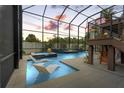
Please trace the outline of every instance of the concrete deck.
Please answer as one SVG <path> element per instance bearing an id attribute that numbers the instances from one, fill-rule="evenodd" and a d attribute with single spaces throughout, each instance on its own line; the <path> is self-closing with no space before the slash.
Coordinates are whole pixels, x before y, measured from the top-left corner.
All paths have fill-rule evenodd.
<path id="1" fill-rule="evenodd" d="M 28 58 L 28 56 L 24 56 L 22 60 L 20 60 L 19 65 L 19 69 L 16 69 L 13 73 L 6 87 L 9 88 L 25 88 L 26 86 L 26 62 Z"/>
<path id="2" fill-rule="evenodd" d="M 72 66 L 80 70 L 71 74 L 55 79 L 51 80 L 41 83 L 37 84 L 32 86 L 32 88 L 120 88 L 124 87 L 124 65 L 117 65 L 116 67 L 116 71 L 111 71 L 107 70 L 107 65 L 100 64 L 96 61 L 95 61 L 94 65 L 90 65 L 83 62 L 83 58 L 77 58 L 75 59 L 63 60 L 64 63 Z M 25 68 L 26 56 L 22 61 L 20 67 L 21 68 L 16 71 L 15 71 L 11 78 L 9 83 L 8 83 L 7 87 L 26 87 L 25 84 Z M 95 60 L 97 59 L 93 59 Z"/>

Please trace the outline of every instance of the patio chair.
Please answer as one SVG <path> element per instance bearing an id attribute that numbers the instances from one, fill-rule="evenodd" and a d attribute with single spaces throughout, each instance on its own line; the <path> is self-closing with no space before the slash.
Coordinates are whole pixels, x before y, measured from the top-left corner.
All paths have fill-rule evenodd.
<path id="1" fill-rule="evenodd" d="M 29 56 L 32 60 L 32 61 L 37 63 L 38 62 L 48 62 L 48 60 L 46 59 L 37 60 L 32 56 L 31 55 Z"/>
<path id="2" fill-rule="evenodd" d="M 47 73 L 51 74 L 52 73 L 58 68 L 59 68 L 59 65 L 55 64 L 51 64 L 46 67 L 42 64 L 33 64 L 34 67 L 40 72 Z"/>

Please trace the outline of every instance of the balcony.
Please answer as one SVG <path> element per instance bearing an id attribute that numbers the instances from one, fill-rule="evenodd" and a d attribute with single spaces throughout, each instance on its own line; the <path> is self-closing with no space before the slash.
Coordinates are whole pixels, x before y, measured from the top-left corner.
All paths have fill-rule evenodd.
<path id="1" fill-rule="evenodd" d="M 103 23 L 99 23 L 99 21 L 103 20 L 103 18 L 100 18 L 95 20 L 88 23 L 88 31 L 86 35 L 87 40 L 89 45 L 110 45 L 112 38 L 115 38 L 122 41 L 124 40 L 124 33 L 123 35 L 124 31 L 124 25 L 123 27 L 124 20 L 124 16 L 122 16 L 118 18 L 114 19 L 114 15 L 112 15 L 112 20 L 101 22 Z"/>

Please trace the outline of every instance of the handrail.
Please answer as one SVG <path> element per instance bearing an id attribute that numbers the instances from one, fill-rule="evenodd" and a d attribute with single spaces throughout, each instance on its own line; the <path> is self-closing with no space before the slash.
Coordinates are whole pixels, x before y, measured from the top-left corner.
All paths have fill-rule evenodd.
<path id="1" fill-rule="evenodd" d="M 1 63 L 9 58 L 15 54 L 16 53 L 10 53 L 9 55 L 5 56 L 4 57 L 0 59 L 0 63 Z"/>

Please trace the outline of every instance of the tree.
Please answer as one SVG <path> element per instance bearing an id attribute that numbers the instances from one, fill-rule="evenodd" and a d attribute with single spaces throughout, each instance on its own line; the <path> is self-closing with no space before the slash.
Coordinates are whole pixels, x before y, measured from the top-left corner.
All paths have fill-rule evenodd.
<path id="1" fill-rule="evenodd" d="M 25 41 L 30 42 L 42 42 L 37 38 L 35 38 L 37 37 L 33 34 L 29 34 L 26 38 Z"/>
<path id="2" fill-rule="evenodd" d="M 60 48 L 64 49 L 68 46 L 65 46 L 69 44 L 69 37 L 62 38 L 60 37 L 56 38 L 58 37 L 55 37 L 51 39 L 47 42 L 47 46 L 45 47 L 50 48 L 55 48 L 55 46 L 53 45 L 57 44 L 57 40 L 59 40 L 59 42 Z M 86 48 L 85 47 L 86 42 L 84 37 L 83 37 L 79 39 L 79 44 L 82 44 L 82 49 Z M 77 38 L 76 38 L 70 38 L 71 44 L 75 45 L 76 47 L 78 40 Z"/>

